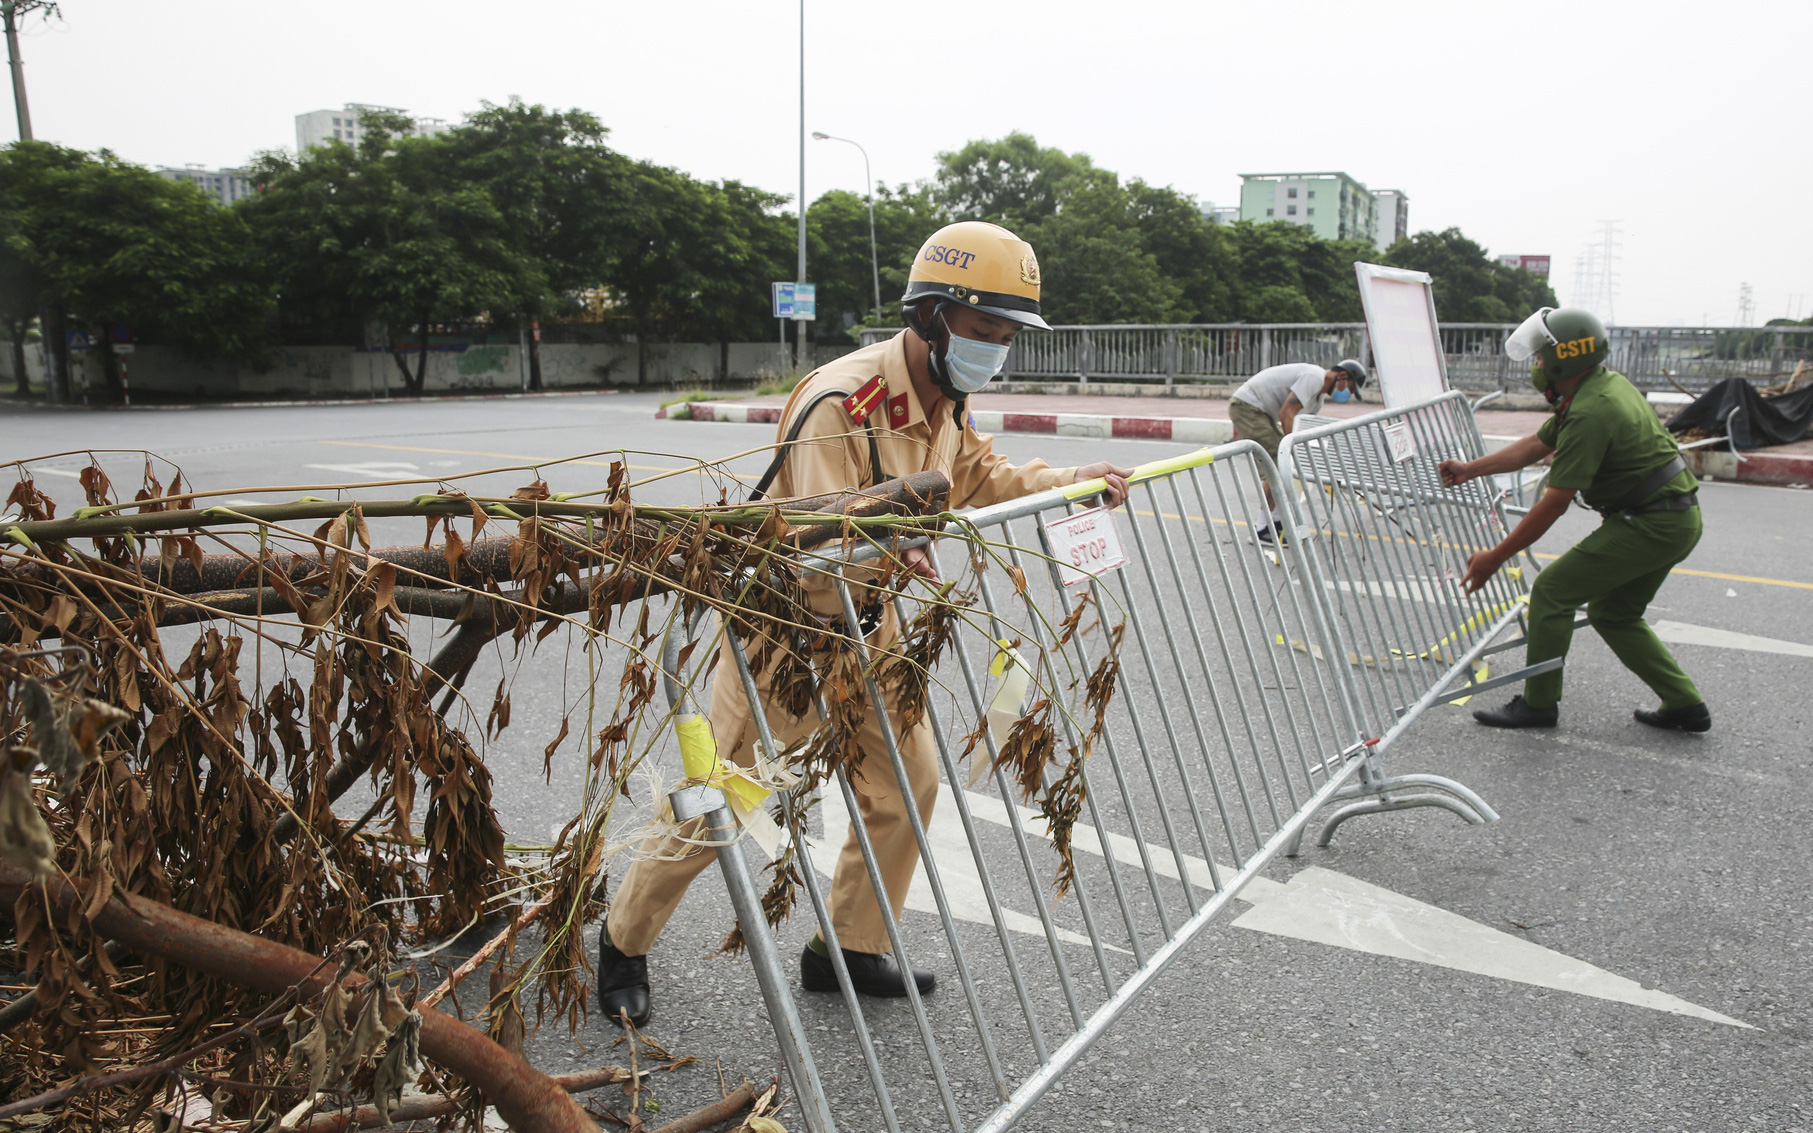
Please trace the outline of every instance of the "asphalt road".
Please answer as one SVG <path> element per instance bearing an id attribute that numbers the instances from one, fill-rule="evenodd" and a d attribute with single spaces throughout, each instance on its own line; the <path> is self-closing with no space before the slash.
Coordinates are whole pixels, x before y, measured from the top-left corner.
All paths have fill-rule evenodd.
<path id="1" fill-rule="evenodd" d="M 1806 862 L 1813 809 L 1813 493 L 1716 483 L 1703 487 L 1707 537 L 1660 592 L 1650 618 L 1726 633 L 1674 647 L 1713 707 L 1715 730 L 1700 737 L 1653 733 L 1630 720 L 1648 694 L 1590 632 L 1576 638 L 1560 729 L 1538 734 L 1483 731 L 1461 707 L 1434 710 L 1395 752 L 1394 769 L 1440 772 L 1477 789 L 1504 817 L 1488 828 L 1427 810 L 1349 822 L 1331 848 L 1274 864 L 1267 877 L 1281 882 L 1314 867 L 1365 882 L 1657 989 L 1743 1026 L 1237 926 L 1228 918 L 1211 927 L 1024 1121 L 1021 1129 L 1336 1130 L 1813 1130 L 1813 871 Z M 651 478 L 683 465 L 675 455 L 721 457 L 768 442 L 768 427 L 655 421 L 646 394 L 530 400 L 87 413 L 16 412 L 0 418 L 0 460 L 71 451 L 151 448 L 201 490 L 306 485 L 457 477 L 504 466 L 535 465 L 556 491 L 602 487 L 613 446 L 632 447 L 631 474 Z M 657 1038 L 702 1062 L 655 1084 L 666 1116 L 716 1096 L 716 1071 L 766 1079 L 779 1065 L 744 961 L 710 957 L 731 919 L 720 880 L 706 873 L 653 955 Z M 576 758 L 559 758 L 544 781 L 541 749 L 585 682 L 553 649 L 546 657 L 493 657 L 490 680 L 519 666 L 512 728 L 486 749 L 511 836 L 544 842 L 568 815 L 579 781 Z M 1138 463 L 1186 450 L 1168 443 L 1009 436 L 996 442 L 1011 458 Z M 551 1020 L 530 1051 L 550 1071 L 620 1059 L 614 1029 L 594 1019 L 574 1039 Z M 642 500 L 693 503 L 734 486 L 682 473 L 637 488 Z M 84 454 L 29 461 L 39 484 L 73 507 Z M 829 1035 L 847 1027 L 840 1003 L 806 997 L 806 1025 Z M 1537 548 L 1555 554 L 1590 529 L 1595 517 L 1574 511 Z M 882 1008 L 868 1017 L 883 1042 L 910 1043 L 905 1015 Z M 116 483 L 134 482 L 144 458 L 121 451 L 100 456 Z M 508 491 L 532 474 L 517 470 L 459 484 L 471 490 Z M 928 1104 L 901 1113 L 905 1128 L 941 1128 L 942 1115 Z M 781 944 L 788 955 L 810 929 L 795 918 Z M 414 522 L 378 533 L 401 542 L 422 537 Z M 395 487 L 362 491 L 374 499 L 419 490 Z M 763 461 L 751 456 L 732 465 L 753 474 Z"/>

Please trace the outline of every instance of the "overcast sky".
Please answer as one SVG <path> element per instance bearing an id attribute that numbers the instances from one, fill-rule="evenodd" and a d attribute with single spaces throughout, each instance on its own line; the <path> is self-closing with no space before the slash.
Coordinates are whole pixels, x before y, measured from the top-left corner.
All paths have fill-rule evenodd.
<path id="1" fill-rule="evenodd" d="M 1757 318 L 1813 314 L 1813 150 L 1808 123 L 1813 2 L 1636 0 L 1561 3 L 1082 0 L 842 3 L 806 0 L 806 128 L 854 138 L 867 147 L 876 178 L 892 183 L 929 177 L 936 153 L 1019 129 L 1121 174 L 1235 205 L 1241 172 L 1344 170 L 1371 187 L 1406 191 L 1412 231 L 1457 226 L 1496 253 L 1551 254 L 1557 291 L 1568 302 L 1576 258 L 1606 218 L 1622 222 L 1618 323 L 1731 323 L 1743 282 L 1753 285 Z M 294 146 L 294 114 L 358 101 L 449 119 L 510 97 L 598 114 L 619 150 L 709 179 L 735 178 L 792 196 L 799 187 L 799 6 L 797 0 L 508 0 L 61 0 L 61 21 L 30 17 L 22 44 L 36 136 L 73 147 L 107 148 L 142 164 L 239 165 L 260 149 Z M 863 186 L 862 159 L 852 146 L 808 143 L 805 194 Z"/>

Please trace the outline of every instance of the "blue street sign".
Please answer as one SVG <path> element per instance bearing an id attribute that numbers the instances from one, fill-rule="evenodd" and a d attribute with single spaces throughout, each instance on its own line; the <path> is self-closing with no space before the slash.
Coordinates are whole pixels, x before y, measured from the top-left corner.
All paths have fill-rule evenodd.
<path id="1" fill-rule="evenodd" d="M 77 351 L 89 349 L 92 345 L 91 335 L 87 330 L 66 329 L 66 342 L 68 349 Z"/>
<path id="2" fill-rule="evenodd" d="M 811 283 L 775 282 L 771 284 L 774 317 L 778 319 L 814 320 L 816 315 L 816 285 Z"/>

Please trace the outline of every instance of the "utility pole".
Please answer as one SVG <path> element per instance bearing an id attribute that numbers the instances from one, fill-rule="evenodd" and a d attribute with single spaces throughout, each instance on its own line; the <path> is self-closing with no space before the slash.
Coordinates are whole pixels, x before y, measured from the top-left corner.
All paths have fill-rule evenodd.
<path id="1" fill-rule="evenodd" d="M 796 283 L 807 282 L 806 163 L 806 146 L 807 140 L 805 98 L 805 0 L 799 0 L 799 58 L 800 80 L 799 115 L 799 181 Z M 795 319 L 796 335 L 796 369 L 805 370 L 804 339 L 804 326 L 802 321 Z"/>
<path id="2" fill-rule="evenodd" d="M 33 141 L 33 134 L 18 38 L 18 27 L 21 17 L 35 10 L 44 10 L 47 16 L 59 15 L 56 4 L 50 0 L 0 0 L 0 16 L 3 20 L 8 53 L 19 135 L 21 141 Z"/>

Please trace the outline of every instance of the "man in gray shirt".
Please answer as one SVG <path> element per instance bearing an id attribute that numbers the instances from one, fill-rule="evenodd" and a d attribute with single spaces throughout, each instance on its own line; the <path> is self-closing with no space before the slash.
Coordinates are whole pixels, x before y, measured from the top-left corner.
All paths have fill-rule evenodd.
<path id="1" fill-rule="evenodd" d="M 1228 413 L 1239 437 L 1256 441 L 1275 462 L 1283 435 L 1292 431 L 1297 415 L 1319 411 L 1325 396 L 1345 403 L 1369 378 L 1364 364 L 1348 358 L 1330 369 L 1314 363 L 1288 363 L 1264 369 L 1249 379 L 1232 395 Z M 1282 538 L 1279 514 L 1268 483 L 1264 487 L 1271 522 L 1256 533 L 1260 542 L 1269 543 Z"/>

